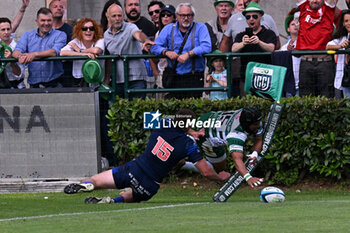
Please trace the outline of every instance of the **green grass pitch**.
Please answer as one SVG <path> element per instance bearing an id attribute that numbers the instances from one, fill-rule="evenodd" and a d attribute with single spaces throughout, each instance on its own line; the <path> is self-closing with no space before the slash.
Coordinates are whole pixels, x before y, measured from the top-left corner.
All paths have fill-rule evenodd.
<path id="1" fill-rule="evenodd" d="M 84 204 L 85 196 L 117 196 L 119 191 L 96 191 L 92 193 L 81 193 L 74 195 L 67 195 L 63 193 L 34 193 L 0 194 L 0 232 L 37 232 L 85 232 L 182 232 L 236 232 L 240 233 L 255 232 L 350 232 L 350 196 L 347 190 L 336 189 L 326 190 L 302 190 L 298 192 L 292 189 L 285 191 L 287 200 L 283 203 L 265 204 L 258 199 L 260 191 L 244 187 L 239 190 L 225 203 L 215 203 L 210 200 L 217 188 L 204 188 L 199 185 L 195 187 L 191 185 L 162 185 L 158 194 L 149 201 L 140 203 L 118 204 L 104 204 L 100 205 Z"/>

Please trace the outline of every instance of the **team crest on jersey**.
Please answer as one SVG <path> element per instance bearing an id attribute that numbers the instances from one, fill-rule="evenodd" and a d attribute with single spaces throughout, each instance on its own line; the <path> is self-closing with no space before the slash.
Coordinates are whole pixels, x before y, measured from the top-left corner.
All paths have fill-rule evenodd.
<path id="1" fill-rule="evenodd" d="M 156 112 L 144 112 L 143 115 L 143 128 L 146 129 L 160 129 L 161 127 L 161 114 L 158 109 Z"/>
<path id="2" fill-rule="evenodd" d="M 253 70 L 252 84 L 252 88 L 258 91 L 263 92 L 267 92 L 270 90 L 272 81 L 273 69 L 264 68 L 260 67 L 254 67 Z"/>

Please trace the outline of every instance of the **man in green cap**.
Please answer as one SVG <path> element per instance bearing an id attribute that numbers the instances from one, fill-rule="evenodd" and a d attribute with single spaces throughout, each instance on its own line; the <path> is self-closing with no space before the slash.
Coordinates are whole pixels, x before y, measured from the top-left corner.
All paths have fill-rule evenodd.
<path id="1" fill-rule="evenodd" d="M 238 33 L 245 31 L 248 25 L 244 16 L 241 10 L 240 12 L 233 14 L 230 18 L 228 22 L 226 30 L 220 44 L 219 50 L 223 52 L 230 52 L 233 43 Z M 241 79 L 240 72 L 231 72 L 232 94 L 234 96 L 240 96 L 244 95 L 244 87 L 243 83 Z M 275 22 L 273 18 L 268 14 L 264 14 L 261 22 L 263 26 L 267 29 L 273 30 L 277 37 L 277 43 L 276 50 L 280 48 L 280 43 L 278 30 Z M 231 70 L 239 70 L 241 64 L 240 57 L 234 57 L 231 66 Z M 259 4 L 260 0 L 243 0 L 244 8 L 246 8 L 250 2 L 255 2 Z"/>
<path id="2" fill-rule="evenodd" d="M 298 9 L 297 8 L 293 8 L 288 14 L 288 15 L 285 20 L 285 28 L 286 32 L 289 36 L 289 38 L 286 43 L 282 46 L 280 50 L 283 51 L 291 51 L 295 50 L 297 37 L 298 36 L 299 26 L 299 17 L 300 13 Z M 300 57 L 292 56 L 293 71 L 294 79 L 295 83 L 296 95 L 299 95 L 299 71 L 301 58 Z M 286 92 L 286 97 L 290 97 L 294 94 Z"/>
<path id="3" fill-rule="evenodd" d="M 242 12 L 238 12 L 238 13 L 232 15 L 230 19 L 229 18 L 228 26 L 224 34 L 223 40 L 221 44 L 220 45 L 220 49 L 222 52 L 226 52 L 230 51 L 230 46 L 235 39 L 238 33 L 243 32 L 248 25 Z M 264 14 L 262 18 L 263 19 L 261 22 L 264 27 L 271 30 L 276 34 L 277 38 L 277 45 L 276 49 L 280 49 L 280 44 L 279 33 L 276 24 L 274 20 L 270 15 L 266 14 Z M 250 2 L 260 3 L 260 0 L 243 0 L 244 6 L 246 9 Z"/>
<path id="4" fill-rule="evenodd" d="M 217 16 L 213 19 L 205 23 L 208 28 L 209 33 L 212 41 L 212 44 L 213 50 L 218 49 L 222 40 L 224 33 L 226 30 L 228 22 L 232 14 L 234 7 L 234 3 L 230 0 L 216 0 L 214 3 L 215 10 L 217 14 Z"/>
<path id="5" fill-rule="evenodd" d="M 276 34 L 271 30 L 267 29 L 261 25 L 261 19 L 264 14 L 264 12 L 258 3 L 251 1 L 246 9 L 242 12 L 244 16 L 249 27 L 245 31 L 238 34 L 232 46 L 232 52 L 271 52 L 275 50 L 277 43 Z M 271 64 L 271 58 L 269 54 L 265 56 L 245 56 L 241 57 L 241 77 L 244 77 L 246 66 L 248 62 L 253 61 L 263 63 Z"/>

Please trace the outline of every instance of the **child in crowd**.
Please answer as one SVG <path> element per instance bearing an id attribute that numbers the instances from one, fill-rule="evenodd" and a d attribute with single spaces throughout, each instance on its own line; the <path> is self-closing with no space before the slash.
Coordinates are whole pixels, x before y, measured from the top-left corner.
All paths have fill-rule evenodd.
<path id="1" fill-rule="evenodd" d="M 208 61 L 209 71 L 213 70 L 206 76 L 205 87 L 226 87 L 227 85 L 227 72 L 225 68 L 225 61 L 223 58 L 217 57 L 211 57 Z M 220 91 L 214 91 L 210 92 L 210 99 L 213 100 L 219 100 L 226 99 L 228 98 L 227 93 L 228 92 Z M 216 50 L 212 53 L 221 53 L 221 51 L 217 50 Z"/>

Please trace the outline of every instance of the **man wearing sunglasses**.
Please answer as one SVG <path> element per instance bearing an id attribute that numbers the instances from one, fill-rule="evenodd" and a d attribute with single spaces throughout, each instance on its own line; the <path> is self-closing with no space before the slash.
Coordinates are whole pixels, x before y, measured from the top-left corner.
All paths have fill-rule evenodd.
<path id="1" fill-rule="evenodd" d="M 163 3 L 160 1 L 151 1 L 148 6 L 148 13 L 156 28 L 156 31 L 160 30 L 159 29 L 159 21 L 161 9 L 162 8 L 164 7 L 164 3 Z"/>
<path id="2" fill-rule="evenodd" d="M 232 52 L 271 52 L 275 50 L 277 43 L 276 35 L 273 31 L 265 28 L 261 23 L 261 19 L 264 13 L 259 4 L 254 2 L 250 2 L 246 9 L 242 12 L 246 20 L 248 26 L 245 31 L 238 34 L 232 46 Z M 271 55 L 265 55 L 263 56 L 241 56 L 241 77 L 245 77 L 245 72 L 246 66 L 248 62 L 253 61 L 263 63 L 271 64 Z"/>
<path id="3" fill-rule="evenodd" d="M 230 51 L 230 50 L 232 43 L 235 39 L 238 33 L 243 32 L 248 25 L 244 16 L 242 13 L 243 11 L 232 15 L 230 19 L 229 18 L 228 26 L 226 30 L 221 44 L 220 45 L 220 49 L 222 52 L 226 52 Z M 262 17 L 261 24 L 266 28 L 272 30 L 276 34 L 277 38 L 277 44 L 276 49 L 277 51 L 280 47 L 280 42 L 279 33 L 275 22 L 273 18 L 269 15 L 265 13 Z M 250 2 L 260 3 L 260 0 L 243 0 L 244 6 L 246 9 Z"/>
<path id="4" fill-rule="evenodd" d="M 228 22 L 227 27 L 219 47 L 220 51 L 227 52 L 231 51 L 232 45 L 238 33 L 245 31 L 248 26 L 245 16 L 243 15 L 241 10 L 241 12 L 236 13 L 231 16 Z M 231 72 L 232 86 L 232 96 L 241 96 L 245 94 L 244 89 L 243 83 L 241 80 L 240 72 Z M 275 22 L 273 18 L 268 14 L 264 14 L 262 17 L 261 23 L 266 29 L 270 29 L 276 34 L 277 40 L 276 50 L 280 48 L 280 44 L 279 33 Z M 231 70 L 239 70 L 241 65 L 240 57 L 234 57 L 231 66 Z M 248 5 L 251 2 L 259 3 L 261 0 L 243 0 L 244 10 Z"/>

